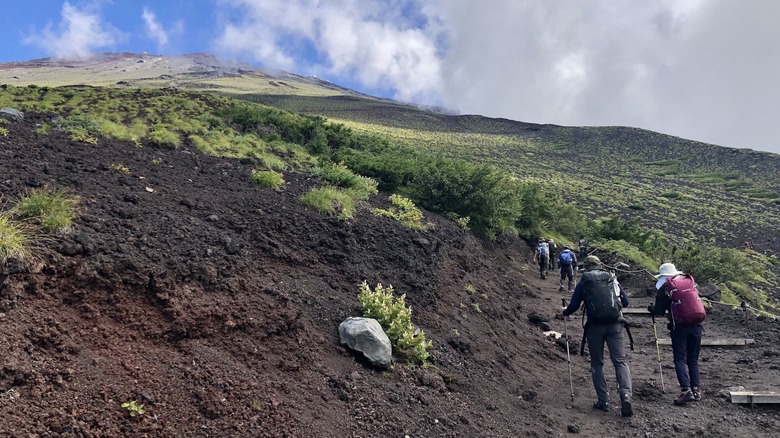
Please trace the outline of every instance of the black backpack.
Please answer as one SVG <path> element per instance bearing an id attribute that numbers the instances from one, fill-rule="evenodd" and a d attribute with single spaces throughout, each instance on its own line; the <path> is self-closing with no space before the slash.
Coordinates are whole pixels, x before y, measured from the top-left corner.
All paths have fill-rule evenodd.
<path id="1" fill-rule="evenodd" d="M 614 323 L 622 320 L 622 307 L 613 276 L 608 272 L 597 270 L 593 270 L 584 273 L 582 277 L 584 292 L 584 300 L 588 324 L 598 323 L 596 324 Z"/>

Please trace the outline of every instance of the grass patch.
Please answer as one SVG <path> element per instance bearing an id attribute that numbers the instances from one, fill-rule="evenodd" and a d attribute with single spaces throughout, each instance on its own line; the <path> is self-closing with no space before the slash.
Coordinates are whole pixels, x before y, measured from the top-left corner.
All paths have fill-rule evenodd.
<path id="1" fill-rule="evenodd" d="M 285 182 L 282 174 L 278 172 L 271 170 L 262 170 L 258 171 L 253 169 L 252 172 L 252 178 L 254 182 L 264 187 L 267 187 L 279 191 L 281 190 Z"/>
<path id="2" fill-rule="evenodd" d="M 67 232 L 70 228 L 75 218 L 77 201 L 69 195 L 65 189 L 53 190 L 45 189 L 37 189 L 32 191 L 18 200 L 13 209 L 16 215 L 22 219 L 30 219 L 41 225 L 46 231 L 60 233 Z"/>
<path id="3" fill-rule="evenodd" d="M 658 268 L 658 262 L 641 251 L 636 247 L 622 240 L 606 240 L 594 242 L 594 245 L 601 249 L 610 252 L 617 252 L 620 256 L 632 261 L 640 266 L 653 272 Z"/>
<path id="4" fill-rule="evenodd" d="M 312 189 L 301 197 L 301 202 L 305 205 L 313 208 L 317 210 L 337 217 L 342 220 L 352 218 L 356 210 L 356 204 L 353 193 L 349 191 L 330 186 Z"/>
<path id="5" fill-rule="evenodd" d="M 32 254 L 31 245 L 32 237 L 26 228 L 19 224 L 12 221 L 8 212 L 0 213 L 0 264 L 5 264 L 8 259 L 11 258 L 22 260 L 28 259 Z"/>

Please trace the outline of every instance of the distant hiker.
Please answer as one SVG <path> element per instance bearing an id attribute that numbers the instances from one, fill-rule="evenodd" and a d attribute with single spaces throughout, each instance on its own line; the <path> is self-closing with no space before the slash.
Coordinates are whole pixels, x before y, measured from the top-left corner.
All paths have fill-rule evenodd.
<path id="1" fill-rule="evenodd" d="M 695 281 L 691 275 L 678 271 L 673 263 L 665 263 L 659 266 L 659 274 L 654 276 L 659 279 L 655 286 L 657 290 L 655 303 L 647 307 L 651 314 L 660 316 L 668 311 L 669 322 L 666 326 L 670 331 L 676 375 L 681 388 L 681 393 L 674 401 L 675 405 L 681 406 L 691 401 L 701 401 L 699 358 L 703 328 L 702 323 L 706 316 L 704 306 L 699 296 Z"/>
<path id="2" fill-rule="evenodd" d="M 583 259 L 588 256 L 587 251 L 587 243 L 584 236 L 582 237 L 581 237 L 578 243 L 579 247 L 579 257 Z"/>
<path id="3" fill-rule="evenodd" d="M 621 416 L 628 417 L 633 415 L 631 373 L 625 357 L 625 342 L 623 331 L 627 331 L 630 340 L 631 336 L 622 314 L 622 308 L 628 306 L 628 299 L 622 287 L 612 273 L 604 271 L 600 260 L 595 256 L 588 256 L 582 264 L 586 271 L 574 291 L 568 307 L 560 309 L 565 317 L 577 311 L 581 303 L 585 303 L 584 317 L 587 316 L 587 322 L 584 326 L 587 344 L 590 354 L 592 379 L 597 398 L 592 407 L 604 411 L 609 411 L 609 392 L 603 369 L 604 362 L 603 355 L 605 342 L 608 348 L 610 357 L 615 369 L 621 403 Z M 581 354 L 585 353 L 583 344 Z"/>
<path id="4" fill-rule="evenodd" d="M 552 238 L 548 240 L 549 257 L 550 267 L 550 271 L 554 271 L 555 269 L 555 259 L 557 252 L 557 245 L 555 244 L 553 239 Z"/>
<path id="5" fill-rule="evenodd" d="M 540 276 L 542 279 L 546 279 L 547 272 L 549 263 L 549 249 L 547 244 L 543 238 L 539 238 L 536 250 L 535 252 L 534 261 L 538 263 L 540 271 Z"/>
<path id="6" fill-rule="evenodd" d="M 574 274 L 577 268 L 577 257 L 568 245 L 566 245 L 558 257 L 558 261 L 560 272 L 559 291 L 568 290 L 569 293 L 572 293 L 574 289 Z M 567 289 L 564 289 L 564 279 L 568 279 Z"/>

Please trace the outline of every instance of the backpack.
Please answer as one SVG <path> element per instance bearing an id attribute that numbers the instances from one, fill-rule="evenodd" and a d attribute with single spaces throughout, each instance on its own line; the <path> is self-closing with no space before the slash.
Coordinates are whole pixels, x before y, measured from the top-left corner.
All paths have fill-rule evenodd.
<path id="1" fill-rule="evenodd" d="M 622 320 L 622 307 L 619 296 L 619 288 L 613 275 L 606 271 L 592 270 L 584 273 L 582 279 L 584 290 L 584 299 L 586 312 L 588 320 L 588 324 L 595 323 L 603 324 L 608 323 L 614 323 Z"/>
<path id="2" fill-rule="evenodd" d="M 559 256 L 558 261 L 560 266 L 568 266 L 572 264 L 572 260 L 573 260 L 571 251 L 569 250 L 564 250 Z"/>
<path id="3" fill-rule="evenodd" d="M 542 258 L 543 258 L 547 257 L 548 253 L 548 246 L 544 243 L 542 243 L 538 245 L 537 250 L 537 254 Z"/>
<path id="4" fill-rule="evenodd" d="M 668 278 L 664 284 L 667 286 L 667 294 L 671 301 L 670 313 L 674 324 L 681 324 L 692 325 L 701 323 L 706 317 L 706 312 L 702 301 L 699 296 L 697 286 L 693 277 L 689 274 L 686 274 Z"/>

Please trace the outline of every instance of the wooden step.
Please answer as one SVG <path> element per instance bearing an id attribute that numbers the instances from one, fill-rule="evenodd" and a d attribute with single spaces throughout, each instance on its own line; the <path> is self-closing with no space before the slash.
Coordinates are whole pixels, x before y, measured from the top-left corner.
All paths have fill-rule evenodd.
<path id="1" fill-rule="evenodd" d="M 634 308 L 628 307 L 622 309 L 622 313 L 625 315 L 641 315 L 650 316 L 650 312 L 645 308 Z"/>
<path id="2" fill-rule="evenodd" d="M 758 404 L 776 404 L 780 403 L 780 392 L 764 391 L 730 391 L 731 403 L 738 404 L 736 403 Z"/>
<path id="3" fill-rule="evenodd" d="M 744 346 L 756 343 L 755 342 L 754 339 L 736 338 L 703 338 L 701 344 L 703 346 Z M 671 339 L 667 338 L 658 338 L 658 345 L 671 345 Z"/>

